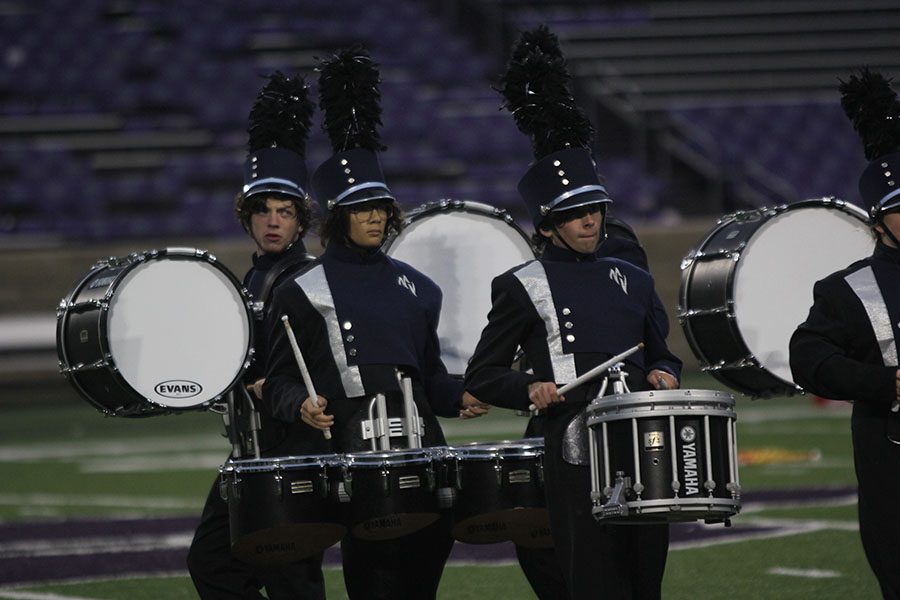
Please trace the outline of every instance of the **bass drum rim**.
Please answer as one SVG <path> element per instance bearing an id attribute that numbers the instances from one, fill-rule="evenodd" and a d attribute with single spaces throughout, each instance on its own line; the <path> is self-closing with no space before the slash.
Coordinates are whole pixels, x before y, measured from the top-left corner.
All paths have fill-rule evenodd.
<path id="1" fill-rule="evenodd" d="M 207 409 L 237 385 L 251 362 L 253 351 L 254 320 L 252 307 L 249 296 L 243 286 L 230 270 L 208 251 L 194 248 L 171 247 L 132 253 L 124 257 L 112 257 L 97 261 L 60 303 L 57 309 L 56 343 L 59 369 L 80 396 L 99 411 L 108 416 L 127 417 L 143 417 Z M 201 262 L 212 267 L 229 282 L 239 299 L 247 330 L 247 343 L 242 355 L 239 368 L 225 388 L 202 402 L 187 406 L 174 406 L 161 403 L 139 392 L 118 369 L 110 347 L 109 328 L 110 302 L 114 300 L 116 292 L 132 271 L 145 264 L 163 259 L 193 261 Z M 86 305 L 98 311 L 96 322 L 97 336 L 96 346 L 101 358 L 95 365 L 72 364 L 66 349 L 69 332 L 70 316 L 79 311 Z M 96 398 L 80 379 L 78 372 L 89 370 L 104 371 L 105 377 L 121 389 L 127 397 L 127 401 L 114 408 Z M 106 287 L 102 299 L 84 302 L 73 302 L 99 272 L 122 267 Z"/>
<path id="2" fill-rule="evenodd" d="M 866 226 L 868 222 L 865 212 L 857 206 L 833 197 L 824 197 L 803 200 L 770 208 L 740 211 L 721 217 L 704 237 L 682 260 L 678 312 L 678 318 L 687 342 L 700 364 L 700 368 L 731 389 L 753 398 L 766 398 L 783 395 L 791 396 L 804 391 L 800 386 L 774 372 L 757 358 L 740 327 L 735 298 L 740 260 L 748 244 L 759 229 L 773 222 L 777 217 L 796 210 L 818 208 L 838 211 Z M 737 245 L 708 252 L 710 245 L 719 243 L 723 235 Z M 716 333 L 719 345 L 708 343 L 712 332 Z M 862 256 L 847 258 L 839 268 L 844 267 Z M 727 361 L 721 358 L 723 352 L 736 359 Z M 704 282 L 706 289 L 702 291 L 695 289 Z M 809 305 L 812 301 L 812 286 L 809 291 Z M 711 301 L 709 295 L 724 300 Z M 735 228 L 725 235 L 729 227 Z M 704 334 L 704 322 L 708 326 Z"/>

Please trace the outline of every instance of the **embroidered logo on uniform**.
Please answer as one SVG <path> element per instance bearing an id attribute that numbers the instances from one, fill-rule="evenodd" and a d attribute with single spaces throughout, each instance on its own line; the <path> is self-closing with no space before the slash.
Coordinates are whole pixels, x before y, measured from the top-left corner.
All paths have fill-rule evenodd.
<path id="1" fill-rule="evenodd" d="M 406 288 L 411 291 L 413 295 L 417 295 L 415 285 L 406 275 L 400 275 L 398 278 L 398 285 Z"/>
<path id="2" fill-rule="evenodd" d="M 627 295 L 627 277 L 623 274 L 621 272 L 618 267 L 615 267 L 610 269 L 609 275 L 610 279 L 619 285 Z"/>

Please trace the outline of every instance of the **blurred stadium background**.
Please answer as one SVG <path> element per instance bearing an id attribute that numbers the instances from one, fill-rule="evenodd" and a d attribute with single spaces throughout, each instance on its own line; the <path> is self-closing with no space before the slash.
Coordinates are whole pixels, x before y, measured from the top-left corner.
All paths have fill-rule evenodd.
<path id="1" fill-rule="evenodd" d="M 856 180 L 864 164 L 860 145 L 838 103 L 837 80 L 864 64 L 892 75 L 900 71 L 900 5 L 894 0 L 595 1 L 581 0 L 249 0 L 211 3 L 193 0 L 0 0 L 0 279 L 0 500 L 0 526 L 14 541 L 16 525 L 165 514 L 195 519 L 213 473 L 228 451 L 215 415 L 194 414 L 135 422 L 100 418 L 58 375 L 54 345 L 54 307 L 98 258 L 169 246 L 206 247 L 239 276 L 249 266 L 250 244 L 231 213 L 234 195 L 240 189 L 247 113 L 265 76 L 275 70 L 310 76 L 317 58 L 354 41 L 366 44 L 382 69 L 384 169 L 393 190 L 406 209 L 442 198 L 473 200 L 504 208 L 526 223 L 515 186 L 531 157 L 529 147 L 492 89 L 518 31 L 545 22 L 560 37 L 575 77 L 576 95 L 597 128 L 596 157 L 615 199 L 614 214 L 636 227 L 673 324 L 672 345 L 692 371 L 697 365 L 675 320 L 680 260 L 725 213 L 828 195 L 857 203 Z M 837 508 L 781 509 L 766 518 L 806 522 L 805 545 L 786 546 L 785 538 L 674 553 L 667 578 L 667 597 L 871 598 L 875 593 L 853 526 L 856 508 L 846 502 Z M 742 447 L 785 451 L 788 458 L 749 462 L 746 488 L 804 489 L 809 501 L 823 489 L 852 491 L 853 482 L 845 407 L 823 412 L 804 400 L 742 401 L 738 416 L 759 414 L 740 430 Z M 193 597 L 181 570 L 168 588 L 164 579 L 54 589 L 62 595 L 103 598 Z M 523 423 L 498 415 L 465 431 L 450 431 L 459 440 L 516 436 Z M 0 536 L 0 584 L 22 582 L 12 561 L 25 552 Z M 482 589 L 446 598 L 528 596 L 516 569 L 507 566 L 514 588 Z M 820 576 L 769 575 L 751 556 L 776 559 Z M 309 143 L 308 163 L 312 169 L 331 154 L 323 133 L 316 128 Z M 168 468 L 141 466 L 141 457 L 162 452 Z M 466 590 L 466 576 L 450 574 L 453 590 Z M 697 374 L 696 387 L 721 387 Z M 122 497 L 146 500 L 121 507 Z M 2 588 L 0 597 L 23 597 Z M 815 528 L 832 518 L 838 526 Z M 173 303 L 186 291 L 172 290 Z"/>

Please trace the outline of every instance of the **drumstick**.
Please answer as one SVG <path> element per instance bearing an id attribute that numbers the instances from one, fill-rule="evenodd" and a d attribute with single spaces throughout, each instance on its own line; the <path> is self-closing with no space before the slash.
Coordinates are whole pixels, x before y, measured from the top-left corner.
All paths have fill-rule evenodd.
<path id="1" fill-rule="evenodd" d="M 315 408 L 319 406 L 318 399 L 312 380 L 292 329 L 289 323 L 289 319 L 287 315 L 283 315 L 281 319 L 284 325 L 297 363 L 308 392 Z M 324 439 L 330 440 L 332 436 L 329 427 L 323 430 Z"/>
<path id="2" fill-rule="evenodd" d="M 557 394 L 564 394 L 573 389 L 594 378 L 620 361 L 628 357 L 644 347 L 643 341 L 635 346 L 613 357 L 601 364 L 593 368 L 557 390 Z M 529 404 L 529 410 L 533 412 L 538 408 L 533 404 Z"/>

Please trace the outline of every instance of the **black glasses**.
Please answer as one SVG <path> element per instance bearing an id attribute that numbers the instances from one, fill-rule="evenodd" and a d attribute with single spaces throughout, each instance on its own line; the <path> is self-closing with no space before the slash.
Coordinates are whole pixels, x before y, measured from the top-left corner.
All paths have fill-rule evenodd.
<path id="1" fill-rule="evenodd" d="M 391 218 L 394 213 L 394 209 L 392 205 L 383 202 L 373 203 L 367 202 L 365 203 L 354 204 L 347 207 L 349 213 L 359 220 L 364 221 L 371 220 L 376 212 L 385 219 Z"/>

